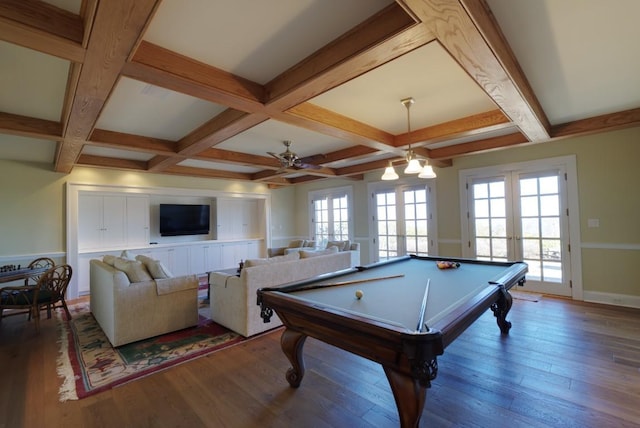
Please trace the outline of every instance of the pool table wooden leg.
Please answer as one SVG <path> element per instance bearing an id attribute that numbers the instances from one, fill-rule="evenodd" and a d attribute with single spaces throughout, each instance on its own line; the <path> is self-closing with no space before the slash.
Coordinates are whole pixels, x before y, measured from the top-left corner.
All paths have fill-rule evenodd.
<path id="1" fill-rule="evenodd" d="M 304 376 L 305 370 L 303 355 L 303 347 L 307 336 L 297 331 L 286 328 L 285 329 L 281 337 L 281 347 L 284 353 L 287 357 L 292 365 L 288 370 L 285 377 L 291 386 L 297 388 L 300 384 Z"/>
<path id="2" fill-rule="evenodd" d="M 422 386 L 418 380 L 412 377 L 385 366 L 383 366 L 386 375 L 392 390 L 398 410 L 400 422 L 402 428 L 411 428 L 418 427 L 423 410 L 426 398 L 426 386 Z"/>
<path id="3" fill-rule="evenodd" d="M 497 302 L 491 305 L 492 310 L 496 319 L 498 325 L 502 334 L 508 334 L 512 324 L 505 319 L 512 305 L 512 297 L 510 293 L 505 289 L 501 287 L 501 292 Z"/>

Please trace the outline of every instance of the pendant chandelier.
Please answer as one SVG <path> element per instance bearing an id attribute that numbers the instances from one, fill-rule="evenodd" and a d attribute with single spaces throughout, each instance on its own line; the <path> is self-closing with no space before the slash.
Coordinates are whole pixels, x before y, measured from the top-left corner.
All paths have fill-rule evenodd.
<path id="1" fill-rule="evenodd" d="M 431 166 L 426 159 L 423 167 L 415 156 L 411 148 L 411 144 L 409 144 L 408 150 L 406 153 L 406 159 L 407 165 L 403 172 L 406 174 L 418 174 L 418 177 L 427 179 L 436 178 L 436 175 Z M 399 178 L 393 166 L 392 161 L 390 161 L 381 178 L 383 180 L 395 180 Z M 409 135 L 411 131 L 410 116 L 410 107 L 415 102 L 413 98 L 409 97 L 401 100 L 401 102 L 405 107 L 407 111 L 407 126 L 408 130 L 407 134 Z"/>

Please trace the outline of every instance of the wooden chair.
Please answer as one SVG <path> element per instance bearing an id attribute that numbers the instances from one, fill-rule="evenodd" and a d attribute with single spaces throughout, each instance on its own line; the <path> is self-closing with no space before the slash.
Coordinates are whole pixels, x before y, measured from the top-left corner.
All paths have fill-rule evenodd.
<path id="1" fill-rule="evenodd" d="M 55 266 L 55 262 L 50 258 L 46 257 L 42 257 L 36 259 L 29 263 L 28 268 L 32 269 L 39 268 L 51 268 Z M 32 276 L 25 279 L 25 286 L 38 284 L 41 275 Z"/>
<path id="2" fill-rule="evenodd" d="M 51 310 L 60 307 L 64 309 L 68 320 L 72 319 L 65 300 L 66 291 L 72 275 L 72 270 L 71 266 L 67 264 L 63 264 L 54 267 L 50 269 L 41 276 L 37 286 L 40 289 L 37 297 L 37 310 L 38 314 L 43 308 L 47 308 L 47 317 L 51 319 Z"/>
<path id="3" fill-rule="evenodd" d="M 34 318 L 36 327 L 36 331 L 39 331 L 39 318 L 38 301 L 40 288 L 38 284 L 34 285 L 10 286 L 0 288 L 0 321 L 5 317 L 14 315 L 25 314 L 29 315 L 28 319 Z M 3 310 L 9 310 L 10 312 L 5 314 Z"/>

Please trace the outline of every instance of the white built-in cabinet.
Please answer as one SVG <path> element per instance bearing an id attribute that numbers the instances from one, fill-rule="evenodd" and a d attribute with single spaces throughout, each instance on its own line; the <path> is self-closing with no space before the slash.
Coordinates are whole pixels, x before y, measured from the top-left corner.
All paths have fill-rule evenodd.
<path id="1" fill-rule="evenodd" d="M 176 276 L 191 274 L 203 274 L 212 271 L 237 267 L 240 261 L 248 259 L 261 257 L 265 251 L 265 200 L 238 198 L 212 198 L 211 203 L 215 213 L 212 225 L 216 227 L 211 236 L 217 239 L 203 241 L 150 244 L 158 232 L 152 234 L 150 228 L 150 196 L 145 194 L 121 192 L 79 191 L 77 198 L 77 265 L 73 268 L 77 283 L 77 295 L 89 294 L 89 260 L 96 258 L 100 259 L 106 254 L 119 256 L 124 248 L 133 254 L 143 254 L 161 261 Z"/>
<path id="2" fill-rule="evenodd" d="M 255 220 L 261 216 L 258 201 L 249 199 L 233 198 L 217 198 L 216 203 L 217 225 L 217 238 L 223 240 L 241 239 L 249 237 L 255 237 L 259 235 L 259 223 Z"/>
<path id="3" fill-rule="evenodd" d="M 148 245 L 149 241 L 149 198 L 143 195 L 128 196 L 130 195 L 103 194 L 97 193 L 84 193 L 79 196 L 78 203 L 78 247 L 80 251 L 94 249 Z"/>
<path id="4" fill-rule="evenodd" d="M 78 246 L 79 250 L 86 250 L 117 246 L 126 244 L 126 197 L 121 195 L 97 194 L 81 194 L 78 203 L 79 210 L 78 223 Z"/>

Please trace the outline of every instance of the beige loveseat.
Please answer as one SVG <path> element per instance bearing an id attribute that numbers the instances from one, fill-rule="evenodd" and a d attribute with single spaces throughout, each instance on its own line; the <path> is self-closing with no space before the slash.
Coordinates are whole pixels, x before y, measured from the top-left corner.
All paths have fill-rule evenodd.
<path id="1" fill-rule="evenodd" d="M 142 262 L 136 261 L 116 263 L 114 266 L 93 258 L 90 262 L 90 304 L 91 312 L 109 340 L 114 347 L 196 325 L 198 324 L 198 280 L 195 274 L 178 277 L 169 277 L 160 264 L 156 266 L 155 278 L 149 273 L 154 269 L 144 269 L 147 273 L 140 271 L 140 265 L 145 266 Z M 126 269 L 121 269 L 124 264 Z"/>
<path id="2" fill-rule="evenodd" d="M 246 260 L 240 276 L 218 272 L 211 272 L 209 280 L 211 291 L 211 314 L 214 321 L 246 337 L 274 328 L 281 325 L 280 319 L 275 314 L 269 323 L 264 323 L 260 316 L 260 308 L 257 304 L 257 289 L 267 287 L 272 287 L 313 277 L 319 275 L 344 269 L 351 268 L 351 253 L 330 250 L 326 252 L 300 250 L 286 255 L 266 259 Z"/>

